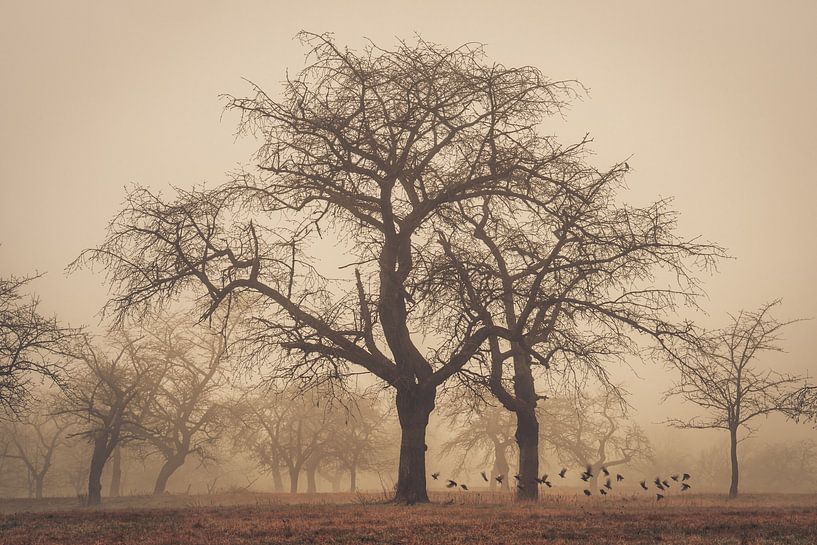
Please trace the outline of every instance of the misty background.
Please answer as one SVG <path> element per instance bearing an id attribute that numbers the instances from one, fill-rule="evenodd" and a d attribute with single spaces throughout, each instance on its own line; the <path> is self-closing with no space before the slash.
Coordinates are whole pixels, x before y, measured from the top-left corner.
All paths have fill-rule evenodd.
<path id="1" fill-rule="evenodd" d="M 644 1 L 623 3 L 487 2 L 422 2 L 409 6 L 386 2 L 311 3 L 308 7 L 288 3 L 240 2 L 199 9 L 197 3 L 177 2 L 167 6 L 92 2 L 0 2 L 0 122 L 0 260 L 4 274 L 48 273 L 31 285 L 42 300 L 41 310 L 75 326 L 99 327 L 99 309 L 107 298 L 101 275 L 83 270 L 66 276 L 64 269 L 83 249 L 99 242 L 130 181 L 159 190 L 223 181 L 224 173 L 247 161 L 258 142 L 234 136 L 236 120 L 222 111 L 221 93 L 244 94 L 249 86 L 243 77 L 271 90 L 303 66 L 303 49 L 293 37 L 299 29 L 333 32 L 340 43 L 361 47 L 364 36 L 384 45 L 417 33 L 427 40 L 450 46 L 472 41 L 483 42 L 490 57 L 509 66 L 534 65 L 552 79 L 577 79 L 589 88 L 589 96 L 572 104 L 562 121 L 552 117 L 545 128 L 566 143 L 591 132 L 598 167 L 629 158 L 627 202 L 637 205 L 670 195 L 680 215 L 679 233 L 703 236 L 726 247 L 731 256 L 706 283 L 705 314 L 692 316 L 706 326 L 723 326 L 729 313 L 782 297 L 781 318 L 813 318 L 817 312 L 815 217 L 817 201 L 817 165 L 811 156 L 817 147 L 817 109 L 812 105 L 817 92 L 817 6 L 808 2 L 694 2 L 677 5 Z M 694 414 L 696 409 L 676 401 L 660 402 L 673 377 L 660 363 L 632 362 L 632 369 L 622 366 L 613 375 L 630 392 L 634 418 L 646 431 L 657 453 L 699 452 L 726 443 L 722 432 L 674 430 L 660 423 L 667 418 Z M 786 329 L 783 354 L 763 355 L 760 364 L 781 371 L 815 375 L 816 322 L 807 320 Z M 815 429 L 772 417 L 743 448 L 744 457 L 768 444 L 815 438 Z M 443 442 L 446 431 L 432 414 L 433 439 Z M 429 451 L 429 468 L 435 466 L 434 448 Z M 332 266 L 333 254 L 327 250 L 325 267 Z"/>

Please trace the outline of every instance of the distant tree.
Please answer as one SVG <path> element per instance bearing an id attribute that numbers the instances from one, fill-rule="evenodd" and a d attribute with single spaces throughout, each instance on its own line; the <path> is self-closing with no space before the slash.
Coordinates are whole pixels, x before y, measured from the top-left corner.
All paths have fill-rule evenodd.
<path id="1" fill-rule="evenodd" d="M 583 468 L 589 466 L 592 471 L 592 486 L 598 489 L 598 482 L 602 469 L 651 460 L 654 454 L 651 444 L 641 428 L 629 420 L 625 401 L 615 392 L 606 390 L 598 395 L 548 399 L 540 410 L 543 442 L 555 452 L 562 463 L 575 465 Z"/>
<path id="2" fill-rule="evenodd" d="M 31 380 L 37 376 L 58 382 L 62 377 L 64 354 L 78 333 L 77 330 L 62 326 L 55 317 L 44 317 L 39 310 L 39 299 L 23 294 L 28 285 L 35 277 L 11 277 L 0 278 L 0 417 L 18 415 L 23 409 L 30 392 Z"/>
<path id="3" fill-rule="evenodd" d="M 454 431 L 445 442 L 442 449 L 442 454 L 462 453 L 459 463 L 460 467 L 467 466 L 472 457 L 476 458 L 477 463 L 484 465 L 490 463 L 492 468 L 490 472 L 489 487 L 493 489 L 497 486 L 496 476 L 505 476 L 500 485 L 502 489 L 508 490 L 510 485 L 510 465 L 508 459 L 516 444 L 514 435 L 515 421 L 513 413 L 500 406 L 483 404 L 473 407 L 471 403 L 450 403 L 444 410 L 447 428 Z"/>
<path id="4" fill-rule="evenodd" d="M 700 332 L 695 340 L 676 347 L 668 353 L 670 360 L 677 368 L 680 378 L 666 394 L 667 397 L 679 397 L 698 406 L 705 411 L 706 415 L 687 419 L 670 419 L 667 423 L 680 428 L 703 429 L 722 429 L 729 432 L 730 446 L 731 478 L 729 496 L 736 497 L 738 493 L 739 477 L 738 444 L 754 432 L 753 422 L 774 413 L 792 415 L 798 412 L 798 395 L 802 390 L 805 377 L 759 368 L 755 358 L 766 352 L 782 352 L 781 333 L 784 328 L 798 320 L 780 321 L 771 315 L 781 301 L 772 301 L 753 311 L 742 311 L 735 315 L 730 315 L 730 324 L 722 329 Z M 747 435 L 739 439 L 740 430 L 746 431 Z"/>
<path id="5" fill-rule="evenodd" d="M 800 492 L 814 493 L 817 488 L 817 443 L 813 440 L 801 440 L 799 441 L 787 441 L 763 445 L 748 455 L 743 463 L 746 480 L 756 489 L 767 491 L 777 491 L 789 493 Z"/>
<path id="6" fill-rule="evenodd" d="M 68 426 L 68 422 L 53 415 L 31 414 L 20 422 L 14 422 L 9 425 L 7 430 L 12 447 L 6 455 L 9 458 L 19 460 L 25 467 L 27 472 L 29 488 L 29 497 L 41 499 L 43 494 L 45 478 L 52 466 L 54 454 L 57 448 L 65 440 L 65 431 Z"/>
<path id="7" fill-rule="evenodd" d="M 205 459 L 208 455 L 208 449 L 218 440 L 225 427 L 226 410 L 221 401 L 227 387 L 227 341 L 225 332 L 201 325 L 194 325 L 178 316 L 169 318 L 155 317 L 145 329 L 151 357 L 163 362 L 163 375 L 148 403 L 136 433 L 159 452 L 164 462 L 156 478 L 153 494 L 165 493 L 168 480 L 184 463 L 189 456 L 195 455 Z"/>
<path id="8" fill-rule="evenodd" d="M 147 348 L 142 339 L 122 330 L 105 339 L 107 347 L 103 348 L 95 347 L 87 338 L 77 352 L 76 365 L 70 385 L 65 388 L 66 403 L 59 412 L 72 416 L 79 430 L 74 434 L 87 438 L 93 446 L 88 476 L 88 505 L 101 505 L 102 473 L 105 465 L 117 446 L 126 442 L 140 439 L 139 430 L 154 396 L 164 370 L 161 363 L 146 357 Z"/>

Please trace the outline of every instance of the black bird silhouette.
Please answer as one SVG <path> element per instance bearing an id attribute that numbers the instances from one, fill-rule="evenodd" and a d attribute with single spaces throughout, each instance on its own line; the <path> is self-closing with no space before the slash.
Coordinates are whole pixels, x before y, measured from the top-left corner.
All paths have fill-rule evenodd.
<path id="1" fill-rule="evenodd" d="M 686 483 L 682 483 L 682 491 L 685 491 L 691 488 L 691 486 L 690 485 Z"/>
<path id="2" fill-rule="evenodd" d="M 552 484 L 548 481 L 545 481 L 544 483 L 548 488 L 552 488 Z"/>
<path id="3" fill-rule="evenodd" d="M 676 475 L 671 475 L 671 479 L 674 481 L 678 481 L 679 475 L 675 474 Z"/>
<path id="4" fill-rule="evenodd" d="M 590 475 L 585 472 L 586 473 L 582 473 L 581 478 L 583 481 L 587 482 L 591 475 Z"/>
<path id="5" fill-rule="evenodd" d="M 501 484 L 503 482 L 504 478 L 504 476 L 503 475 L 499 475 L 495 477 L 495 479 L 496 481 Z"/>
<path id="6" fill-rule="evenodd" d="M 436 473 L 432 473 L 432 475 L 431 475 L 434 480 L 438 480 L 438 478 L 440 474 L 439 472 L 434 472 Z"/>
<path id="7" fill-rule="evenodd" d="M 685 481 L 689 479 L 690 477 L 691 476 L 687 473 L 684 473 L 682 477 L 682 481 Z"/>
<path id="8" fill-rule="evenodd" d="M 468 489 L 468 488 L 465 484 L 461 484 L 460 486 L 463 490 L 467 491 Z"/>
<path id="9" fill-rule="evenodd" d="M 665 487 L 668 488 L 670 487 L 670 485 L 668 481 L 667 480 L 663 480 L 662 482 Z"/>
<path id="10" fill-rule="evenodd" d="M 664 499 L 665 496 L 661 494 L 656 494 L 656 500 L 659 501 L 663 499 Z"/>
<path id="11" fill-rule="evenodd" d="M 593 476 L 592 469 L 591 465 L 587 465 L 585 473 L 590 477 L 592 477 Z"/>
<path id="12" fill-rule="evenodd" d="M 485 482 L 488 482 L 489 480 L 485 472 L 483 471 L 482 470 L 481 475 L 482 477 Z"/>
<path id="13" fill-rule="evenodd" d="M 521 477 L 519 476 L 521 475 L 518 474 L 514 475 L 514 478 L 518 481 L 519 481 Z"/>
<path id="14" fill-rule="evenodd" d="M 644 490 L 648 490 L 645 479 L 639 482 L 641 486 Z"/>
<path id="15" fill-rule="evenodd" d="M 591 495 L 591 491 L 587 489 L 584 489 L 583 491 L 586 496 L 590 496 Z"/>
<path id="16" fill-rule="evenodd" d="M 620 474 L 616 474 L 616 481 L 619 482 L 624 480 L 624 477 Z"/>
<path id="17" fill-rule="evenodd" d="M 600 488 L 600 493 L 603 495 L 607 495 L 607 491 L 602 488 L 601 490 Z"/>
<path id="18" fill-rule="evenodd" d="M 448 479 L 448 484 L 445 486 L 448 488 L 453 488 L 458 486 L 458 484 L 456 481 Z"/>
<path id="19" fill-rule="evenodd" d="M 604 487 L 611 491 L 612 488 L 611 483 L 611 479 L 608 478 L 604 484 Z"/>
<path id="20" fill-rule="evenodd" d="M 567 468 L 562 468 L 560 472 L 559 471 L 559 475 L 561 478 L 565 478 L 565 475 L 567 471 Z"/>
<path id="21" fill-rule="evenodd" d="M 659 477 L 657 477 L 654 481 L 656 487 L 662 490 L 664 490 L 664 486 L 661 481 Z"/>
<path id="22" fill-rule="evenodd" d="M 541 481 L 544 482 L 548 480 L 548 474 L 546 473 L 541 477 Z"/>
<path id="23" fill-rule="evenodd" d="M 605 467 L 602 467 L 602 471 L 605 476 L 609 476 L 610 474 L 609 470 Z"/>

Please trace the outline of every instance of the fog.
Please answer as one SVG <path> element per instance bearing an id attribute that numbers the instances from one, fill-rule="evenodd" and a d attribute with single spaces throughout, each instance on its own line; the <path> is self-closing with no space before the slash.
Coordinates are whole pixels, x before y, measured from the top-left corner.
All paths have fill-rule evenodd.
<path id="1" fill-rule="evenodd" d="M 727 2 L 655 3 L 454 2 L 405 4 L 373 2 L 291 4 L 247 1 L 203 8 L 197 3 L 145 4 L 82 2 L 2 2 L 0 114 L 0 277 L 42 275 L 25 286 L 25 296 L 37 294 L 40 313 L 96 335 L 97 350 L 116 356 L 102 309 L 113 293 L 103 264 L 66 270 L 82 251 L 103 244 L 107 226 L 126 200 L 126 187 L 137 184 L 172 200 L 176 188 L 218 187 L 243 165 L 253 167 L 260 139 L 236 132 L 242 117 L 222 95 L 252 97 L 251 81 L 278 98 L 286 77 L 294 78 L 303 67 L 306 49 L 295 37 L 299 31 L 331 32 L 339 46 L 361 51 L 369 40 L 387 49 L 417 36 L 450 49 L 469 42 L 484 43 L 487 60 L 509 67 L 534 66 L 553 81 L 578 80 L 586 87 L 559 115 L 547 117 L 539 130 L 567 145 L 591 134 L 589 163 L 603 171 L 626 161 L 626 188 L 617 192 L 616 201 L 639 207 L 667 197 L 679 215 L 677 233 L 721 245 L 727 255 L 701 274 L 699 309 L 680 307 L 672 319 L 689 319 L 707 330 L 729 326 L 732 315 L 780 299 L 772 314 L 781 321 L 804 319 L 781 328 L 776 351 L 760 351 L 752 365 L 812 380 L 817 369 L 815 228 L 817 123 L 816 6 L 812 3 Z M 393 392 L 371 376 L 354 376 L 348 391 L 314 394 L 334 401 L 316 405 L 298 388 L 304 376 L 283 385 L 275 380 L 277 355 L 260 352 L 236 348 L 224 357 L 223 378 L 201 403 L 203 413 L 216 405 L 227 412 L 197 455 L 190 455 L 171 476 L 165 490 L 172 494 L 291 490 L 284 460 L 266 463 L 252 436 L 266 422 L 292 422 L 295 416 L 281 416 L 303 402 L 304 419 L 313 427 L 329 415 L 345 422 L 316 426 L 322 430 L 350 429 L 350 419 L 373 432 L 358 444 L 379 455 L 359 460 L 358 490 L 392 493 L 397 483 L 401 431 Z M 664 394 L 678 381 L 678 370 L 655 352 L 610 357 L 605 365 L 610 384 L 620 387 L 629 406 L 621 423 L 640 429 L 651 451 L 622 464 L 626 487 L 659 475 L 692 472 L 698 489 L 723 493 L 729 488 L 729 432 L 722 430 L 676 429 L 666 421 L 703 415 L 701 407 Z M 741 431 L 741 491 L 817 492 L 817 432 L 812 424 L 772 412 L 753 421 L 751 438 Z M 430 490 L 443 490 L 448 478 L 477 487 L 496 487 L 495 456 L 487 443 L 450 445 L 464 429 L 489 412 L 455 376 L 440 389 L 426 437 L 426 472 L 443 474 L 427 483 Z M 43 420 L 56 411 L 75 417 L 58 444 L 44 486 L 46 496 L 83 496 L 94 448 L 80 401 L 64 400 L 60 389 L 39 376 L 32 384 L 32 409 Z M 560 484 L 581 491 L 580 474 L 591 460 L 576 461 L 554 437 L 576 437 L 564 413 L 539 416 L 539 474 L 571 470 Z M 21 437 L 42 457 L 34 431 L 57 424 L 25 424 L 8 417 L 2 423 L 0 496 L 33 496 L 31 476 L 9 438 Z M 164 461 L 159 447 L 138 435 L 121 445 L 121 494 L 151 494 Z M 308 243 L 316 271 L 354 286 L 354 243 L 337 224 Z M 352 477 L 339 456 L 359 441 L 332 435 L 334 457 L 312 470 L 315 492 L 348 491 Z M 198 335 L 201 293 L 174 298 L 168 314 Z M 564 385 L 539 378 L 540 410 L 576 400 Z M 161 338 L 161 317 L 152 313 L 140 324 L 129 322 L 134 339 Z M 430 352 L 448 339 L 447 334 L 411 331 L 417 345 Z M 604 386 L 590 376 L 583 383 L 584 403 L 604 394 Z M 273 399 L 267 421 L 241 403 Z M 520 471 L 518 447 L 510 442 L 506 478 Z M 236 327 L 273 310 L 248 304 Z M 796 459 L 774 479 L 767 474 L 769 462 Z M 114 464 L 107 460 L 102 471 L 102 495 L 107 497 Z M 309 470 L 301 467 L 297 491 L 306 492 Z M 67 379 L 81 380 L 85 372 L 70 364 Z M 673 281 L 670 274 L 657 277 L 662 289 Z M 463 410 L 471 416 L 453 420 L 451 411 Z M 458 409 L 467 400 L 478 408 Z M 502 430 L 512 438 L 515 424 Z"/>

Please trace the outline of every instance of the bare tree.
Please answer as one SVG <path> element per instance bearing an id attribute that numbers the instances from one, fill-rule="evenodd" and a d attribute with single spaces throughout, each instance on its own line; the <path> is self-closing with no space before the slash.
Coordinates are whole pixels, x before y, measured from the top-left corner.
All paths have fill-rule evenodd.
<path id="1" fill-rule="evenodd" d="M 195 326 L 178 317 L 164 319 L 157 316 L 145 330 L 149 336 L 150 352 L 155 358 L 164 362 L 163 377 L 150 401 L 136 433 L 157 450 L 165 460 L 156 479 L 153 494 L 165 493 L 168 480 L 190 455 L 196 455 L 204 459 L 208 457 L 208 448 L 216 442 L 224 429 L 226 410 L 220 399 L 227 385 L 227 342 L 224 332 L 200 325 Z"/>
<path id="2" fill-rule="evenodd" d="M 535 67 L 512 68 L 486 61 L 481 47 L 473 43 L 452 50 L 420 40 L 416 44 L 400 43 L 393 51 L 370 45 L 359 51 L 338 47 L 329 35 L 300 34 L 310 49 L 306 68 L 285 84 L 283 98 L 275 98 L 258 87 L 250 98 L 228 98 L 228 108 L 241 114 L 239 131 L 260 137 L 256 173 L 242 172 L 222 188 L 179 191 L 170 200 L 142 188 L 132 189 L 101 247 L 85 252 L 77 264 L 90 260 L 105 266 L 115 294 L 107 307 L 121 317 L 167 300 L 190 288 L 210 298 L 206 315 L 238 294 L 250 292 L 258 296 L 253 311 L 262 330 L 255 339 L 268 352 L 283 349 L 290 357 L 280 359 L 290 374 L 344 375 L 351 365 L 380 379 L 396 390 L 396 406 L 402 434 L 396 501 L 426 502 L 425 432 L 439 386 L 464 367 L 488 337 L 518 339 L 519 333 L 502 326 L 482 323 L 482 317 L 457 305 L 439 307 L 424 285 L 433 284 L 431 262 L 448 259 L 441 236 L 454 219 L 485 202 L 512 214 L 548 206 L 542 195 L 553 195 L 552 204 L 575 191 L 593 171 L 560 168 L 563 157 L 577 155 L 579 147 L 562 148 L 538 132 L 539 123 L 559 110 L 575 92 L 573 83 L 548 81 Z M 350 276 L 333 283 L 319 273 L 314 241 L 323 234 L 335 237 L 349 256 L 340 269 Z M 411 332 L 433 330 L 437 347 L 421 346 Z M 652 231 L 636 230 L 631 236 L 663 236 L 664 214 Z M 642 215 L 618 213 L 625 223 Z M 518 343 L 517 353 L 533 343 Z M 578 236 L 579 227 L 564 236 Z"/>
<path id="3" fill-rule="evenodd" d="M 66 349 L 77 334 L 77 330 L 65 327 L 58 323 L 55 317 L 45 317 L 38 311 L 39 301 L 36 297 L 29 297 L 23 293 L 29 282 L 38 277 L 8 277 L 0 279 L 0 415 L 18 415 L 23 408 L 29 393 L 32 377 L 38 376 L 53 380 L 59 380 L 63 371 L 62 364 Z"/>
<path id="4" fill-rule="evenodd" d="M 730 315 L 730 324 L 722 329 L 699 332 L 696 341 L 675 348 L 669 355 L 670 360 L 678 369 L 681 377 L 666 394 L 667 397 L 677 396 L 696 405 L 705 411 L 705 415 L 688 419 L 671 419 L 667 423 L 680 428 L 703 429 L 723 429 L 729 431 L 731 469 L 730 498 L 738 495 L 739 473 L 738 444 L 750 436 L 755 430 L 753 423 L 756 419 L 775 413 L 794 415 L 799 409 L 797 399 L 805 381 L 804 377 L 761 368 L 756 363 L 756 358 L 766 352 L 781 352 L 781 330 L 798 320 L 780 321 L 772 316 L 773 311 L 781 302 L 777 300 L 763 305 L 756 311 L 742 311 L 735 315 Z M 740 430 L 745 430 L 748 434 L 739 439 Z"/>
<path id="5" fill-rule="evenodd" d="M 53 415 L 31 414 L 20 422 L 14 422 L 9 425 L 8 433 L 11 439 L 11 452 L 7 453 L 7 457 L 21 461 L 27 470 L 29 487 L 29 496 L 39 499 L 43 497 L 44 482 L 46 476 L 51 468 L 55 451 L 65 438 L 65 431 L 68 425 L 66 421 Z"/>
<path id="6" fill-rule="evenodd" d="M 496 477 L 503 476 L 500 485 L 502 489 L 509 490 L 510 465 L 508 459 L 516 444 L 514 434 L 515 425 L 513 413 L 500 406 L 477 402 L 476 408 L 472 403 L 453 402 L 446 406 L 444 412 L 449 428 L 456 431 L 443 445 L 442 454 L 461 452 L 460 467 L 466 466 L 471 458 L 475 456 L 479 464 L 492 464 L 488 486 L 493 490 L 497 484 Z"/>
<path id="7" fill-rule="evenodd" d="M 603 468 L 611 468 L 636 462 L 647 461 L 653 457 L 653 450 L 648 439 L 642 429 L 628 419 L 627 406 L 617 392 L 605 390 L 598 395 L 555 398 L 547 401 L 540 410 L 543 425 L 542 436 L 543 442 L 554 451 L 562 462 L 591 468 L 593 487 L 598 489 L 598 480 Z"/>
<path id="8" fill-rule="evenodd" d="M 99 349 L 86 339 L 78 353 L 77 368 L 73 371 L 76 376 L 65 390 L 66 404 L 59 412 L 72 415 L 80 428 L 76 435 L 85 437 L 91 441 L 93 447 L 88 476 L 88 505 L 97 505 L 101 503 L 101 477 L 105 465 L 118 445 L 141 438 L 138 431 L 160 381 L 163 367 L 144 357 L 146 348 L 142 340 L 125 331 L 107 337 L 108 349 Z"/>

